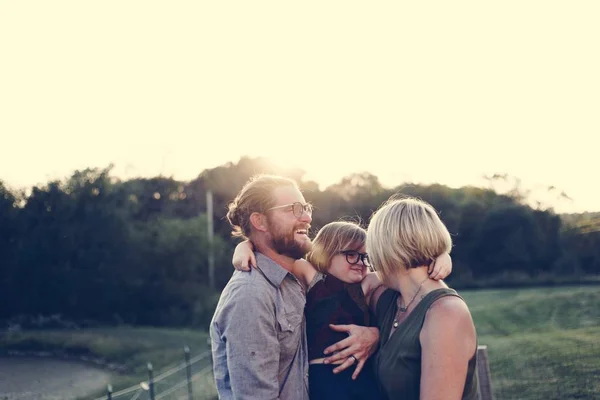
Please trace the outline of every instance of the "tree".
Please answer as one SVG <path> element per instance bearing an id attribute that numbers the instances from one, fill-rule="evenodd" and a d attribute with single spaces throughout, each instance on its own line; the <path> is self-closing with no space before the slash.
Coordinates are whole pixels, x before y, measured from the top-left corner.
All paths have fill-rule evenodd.
<path id="1" fill-rule="evenodd" d="M 0 309 L 0 318 L 10 315 L 15 312 L 15 304 L 13 300 L 16 293 L 14 285 L 18 275 L 18 268 L 17 259 L 19 252 L 20 229 L 17 202 L 17 196 L 0 180 L 0 283 L 0 304 L 4 304 Z"/>
<path id="2" fill-rule="evenodd" d="M 473 247 L 474 254 L 480 262 L 472 265 L 474 273 L 479 276 L 490 276 L 497 275 L 504 271 L 517 271 L 526 275 L 531 275 L 532 271 L 539 269 L 542 261 L 543 243 L 541 231 L 537 225 L 532 213 L 522 206 L 492 209 L 485 218 L 481 226 L 477 240 Z"/>

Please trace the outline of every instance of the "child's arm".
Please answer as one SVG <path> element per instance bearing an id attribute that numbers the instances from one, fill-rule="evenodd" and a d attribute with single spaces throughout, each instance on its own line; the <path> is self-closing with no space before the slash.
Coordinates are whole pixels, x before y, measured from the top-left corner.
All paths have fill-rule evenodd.
<path id="1" fill-rule="evenodd" d="M 250 241 L 246 240 L 239 243 L 236 247 L 233 254 L 232 263 L 237 270 L 244 271 L 249 271 L 251 267 L 256 266 L 256 260 L 254 252 L 254 247 Z M 306 288 L 311 283 L 315 276 L 317 271 L 315 269 L 309 262 L 303 259 L 300 259 L 295 261 L 292 272 Z"/>
<path id="2" fill-rule="evenodd" d="M 378 277 L 376 273 L 370 271 L 361 282 L 362 291 L 368 306 L 371 300 L 372 295 L 376 289 L 382 285 L 382 284 Z"/>
<path id="3" fill-rule="evenodd" d="M 428 271 L 431 279 L 438 280 L 444 279 L 452 272 L 452 261 L 450 256 L 448 253 L 444 253 L 437 257 L 429 266 Z M 383 290 L 378 291 L 377 295 L 373 296 L 375 292 L 382 284 L 375 272 L 369 272 L 362 281 L 361 285 L 367 304 L 370 305 L 372 300 L 373 299 L 377 300 L 379 296 L 383 291 Z"/>
<path id="4" fill-rule="evenodd" d="M 249 271 L 251 266 L 256 266 L 256 259 L 254 253 L 254 248 L 253 244 L 249 240 L 245 240 L 237 245 L 234 251 L 232 262 L 233 266 L 238 270 L 245 271 Z"/>
<path id="5" fill-rule="evenodd" d="M 445 252 L 436 258 L 430 265 L 428 269 L 429 274 L 431 279 L 438 280 L 444 279 L 449 276 L 452 271 L 452 260 L 449 253 Z"/>
<path id="6" fill-rule="evenodd" d="M 311 263 L 304 259 L 300 259 L 295 261 L 293 267 L 292 272 L 301 283 L 307 288 L 317 274 L 317 270 L 313 267 Z"/>

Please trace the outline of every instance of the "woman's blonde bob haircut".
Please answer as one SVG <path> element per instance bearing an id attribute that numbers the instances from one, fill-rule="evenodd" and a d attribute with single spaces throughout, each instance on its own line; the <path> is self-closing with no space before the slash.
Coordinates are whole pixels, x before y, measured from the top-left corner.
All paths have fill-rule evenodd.
<path id="1" fill-rule="evenodd" d="M 412 198 L 389 199 L 373 214 L 368 229 L 366 245 L 370 260 L 380 279 L 385 284 L 389 284 L 400 271 L 423 266 L 427 266 L 440 255 L 446 252 L 450 253 L 452 242 L 450 235 L 446 227 L 440 219 L 435 209 L 429 204 L 421 200 Z"/>
<path id="2" fill-rule="evenodd" d="M 326 273 L 330 266 L 334 256 L 345 250 L 358 250 L 366 244 L 367 231 L 361 227 L 357 223 L 344 221 L 338 221 L 329 223 L 322 227 L 312 241 L 312 249 L 307 255 L 307 260 L 313 265 L 315 269 L 322 273 Z"/>

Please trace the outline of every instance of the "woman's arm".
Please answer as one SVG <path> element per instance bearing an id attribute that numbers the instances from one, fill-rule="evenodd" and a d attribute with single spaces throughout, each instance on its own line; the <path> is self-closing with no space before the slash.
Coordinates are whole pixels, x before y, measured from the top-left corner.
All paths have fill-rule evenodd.
<path id="1" fill-rule="evenodd" d="M 447 296 L 435 302 L 428 311 L 420 336 L 422 350 L 421 381 L 420 386 L 421 400 L 458 400 L 462 398 L 467 374 L 468 362 L 476 353 L 477 344 L 475 327 L 466 304 L 459 297 Z"/>

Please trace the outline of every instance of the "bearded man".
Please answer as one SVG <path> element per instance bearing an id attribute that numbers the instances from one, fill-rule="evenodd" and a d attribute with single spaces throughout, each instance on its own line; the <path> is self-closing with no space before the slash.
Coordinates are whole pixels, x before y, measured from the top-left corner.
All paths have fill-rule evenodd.
<path id="1" fill-rule="evenodd" d="M 305 288 L 291 271 L 295 261 L 303 257 L 311 248 L 312 243 L 308 235 L 313 209 L 305 200 L 295 181 L 284 177 L 269 175 L 259 175 L 250 179 L 229 206 L 227 217 L 233 229 L 233 236 L 249 239 L 254 245 L 257 266 L 249 273 L 236 270 L 222 292 L 210 326 L 214 377 L 220 399 L 257 399 L 308 400 L 308 362 L 304 310 L 306 299 Z M 378 333 L 376 328 L 352 326 L 354 334 L 344 341 L 344 347 L 353 346 L 364 350 L 360 353 L 367 357 L 378 342 Z"/>

